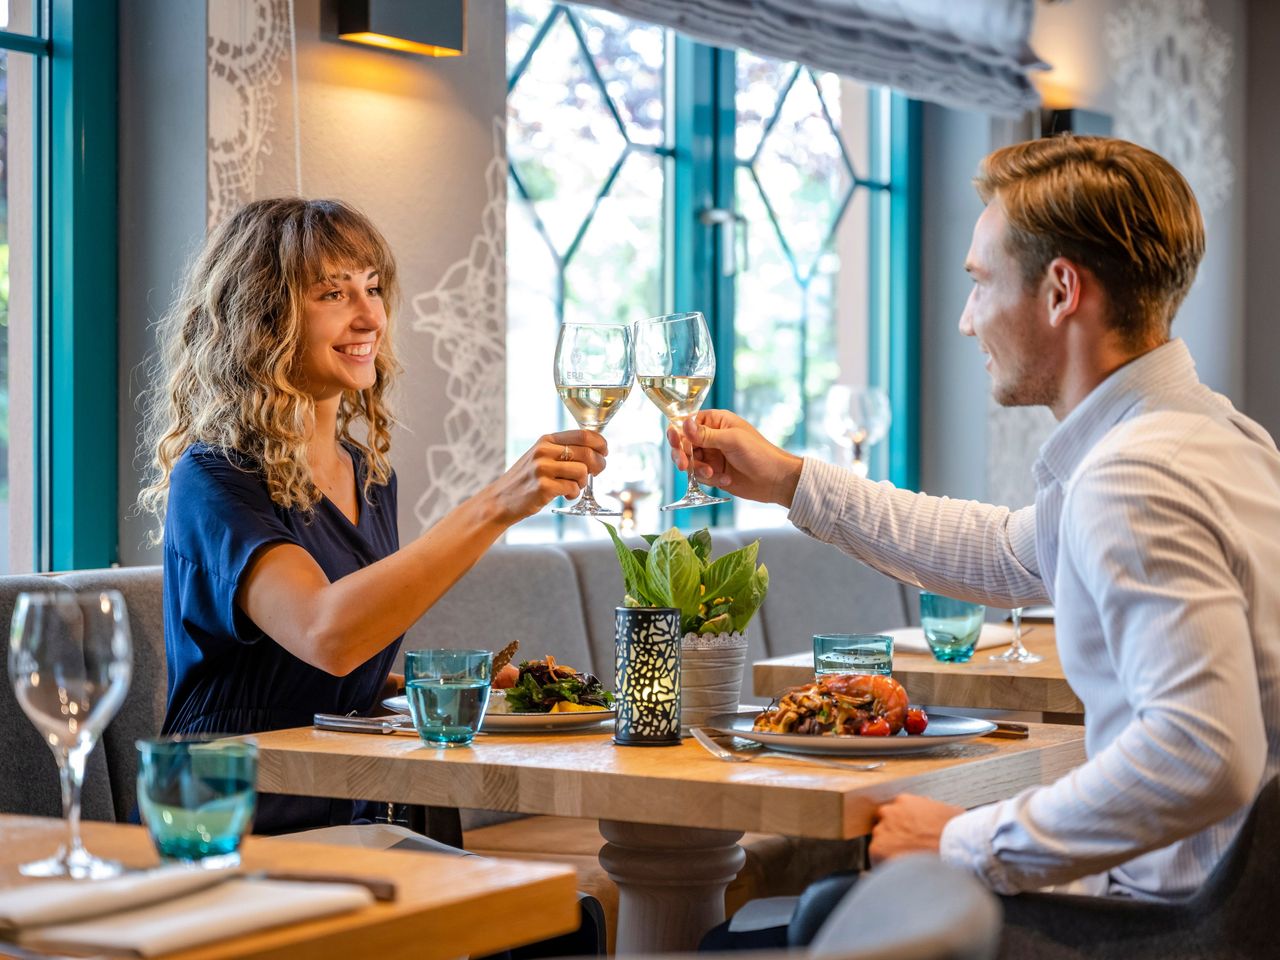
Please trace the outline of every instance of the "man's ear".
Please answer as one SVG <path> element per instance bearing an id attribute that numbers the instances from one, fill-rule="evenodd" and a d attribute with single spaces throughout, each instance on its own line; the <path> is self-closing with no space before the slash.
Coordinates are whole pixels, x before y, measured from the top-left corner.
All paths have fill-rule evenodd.
<path id="1" fill-rule="evenodd" d="M 1057 257 L 1047 265 L 1044 292 L 1051 326 L 1058 326 L 1077 311 L 1080 304 L 1082 293 L 1083 272 L 1076 264 L 1064 257 Z"/>

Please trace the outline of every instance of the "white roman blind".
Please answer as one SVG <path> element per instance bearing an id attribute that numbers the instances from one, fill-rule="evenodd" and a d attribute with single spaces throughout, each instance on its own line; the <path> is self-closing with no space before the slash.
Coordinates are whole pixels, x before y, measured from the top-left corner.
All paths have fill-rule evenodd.
<path id="1" fill-rule="evenodd" d="M 745 49 L 845 75 L 866 83 L 888 85 L 910 96 L 948 105 L 1010 115 L 1036 107 L 1039 99 L 1027 76 L 1028 70 L 1045 66 L 1028 46 L 1035 0 L 582 0 L 588 4 L 672 28 L 691 37 L 718 46 Z"/>

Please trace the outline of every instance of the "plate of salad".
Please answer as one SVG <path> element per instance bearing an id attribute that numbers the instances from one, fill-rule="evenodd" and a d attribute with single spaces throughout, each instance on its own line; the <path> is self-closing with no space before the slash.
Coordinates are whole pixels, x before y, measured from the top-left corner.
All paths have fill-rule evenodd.
<path id="1" fill-rule="evenodd" d="M 551 730 L 580 730 L 593 727 L 616 716 L 613 706 L 613 697 L 593 675 L 580 672 L 548 655 L 545 659 L 521 662 L 516 670 L 498 673 L 481 727 L 481 732 L 545 732 Z M 387 709 L 409 714 L 407 697 L 386 698 L 382 703 Z"/>

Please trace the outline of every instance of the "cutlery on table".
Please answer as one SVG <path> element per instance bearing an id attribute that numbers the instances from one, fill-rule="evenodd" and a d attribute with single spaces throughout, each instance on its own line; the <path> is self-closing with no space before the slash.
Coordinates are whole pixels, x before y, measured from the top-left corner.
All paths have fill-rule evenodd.
<path id="1" fill-rule="evenodd" d="M 748 762 L 764 757 L 772 757 L 802 763 L 807 763 L 847 771 L 870 771 L 884 766 L 883 762 L 849 764 L 834 760 L 772 750 L 765 748 L 750 754 L 740 754 L 729 750 L 716 743 L 705 729 L 696 727 L 691 729 L 691 735 L 701 746 L 718 759 L 728 762 Z"/>
<path id="2" fill-rule="evenodd" d="M 370 734 L 417 734 L 411 718 L 403 715 L 390 715 L 382 717 L 366 717 L 318 713 L 313 716 L 313 724 L 316 728 Z"/>

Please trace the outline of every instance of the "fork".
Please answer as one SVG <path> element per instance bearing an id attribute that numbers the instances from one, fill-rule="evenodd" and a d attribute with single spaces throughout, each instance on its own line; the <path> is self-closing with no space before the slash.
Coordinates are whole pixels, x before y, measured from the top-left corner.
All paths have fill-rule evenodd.
<path id="1" fill-rule="evenodd" d="M 870 771 L 883 767 L 883 762 L 848 764 L 838 761 L 771 750 L 766 748 L 752 754 L 746 755 L 735 753 L 717 744 L 704 728 L 691 728 L 691 735 L 701 746 L 718 759 L 728 762 L 749 762 L 764 756 L 817 765 L 847 771 Z"/>

